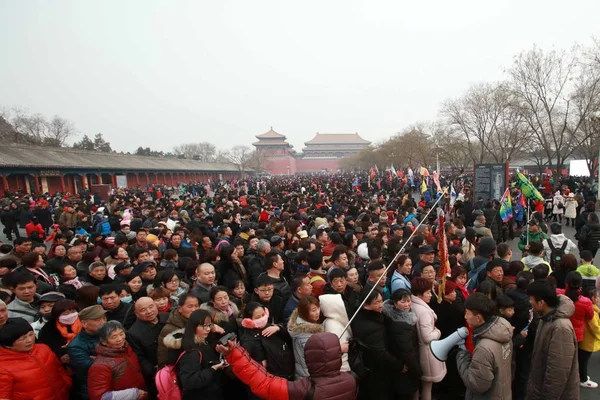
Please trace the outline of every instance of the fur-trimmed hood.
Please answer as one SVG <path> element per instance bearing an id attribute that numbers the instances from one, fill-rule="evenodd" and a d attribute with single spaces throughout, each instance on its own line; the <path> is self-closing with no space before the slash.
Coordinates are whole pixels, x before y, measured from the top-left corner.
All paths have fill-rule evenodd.
<path id="1" fill-rule="evenodd" d="M 178 329 L 169 334 L 164 338 L 163 342 L 166 348 L 174 350 L 180 350 L 182 346 L 182 342 L 183 336 L 185 329 Z"/>
<path id="2" fill-rule="evenodd" d="M 200 309 L 208 311 L 211 315 L 213 323 L 217 324 L 229 321 L 230 317 L 224 312 L 215 308 L 213 302 L 211 302 L 201 304 Z M 237 318 L 239 314 L 239 310 L 236 304 L 229 300 L 229 305 L 231 306 L 233 313 L 233 317 Z"/>
<path id="3" fill-rule="evenodd" d="M 288 324 L 288 330 L 289 334 L 293 337 L 297 335 L 310 335 L 322 332 L 324 332 L 323 325 L 319 324 L 307 322 L 298 315 L 298 309 L 295 309 L 291 315 Z"/>
<path id="4" fill-rule="evenodd" d="M 386 300 L 383 305 L 383 309 L 382 312 L 384 316 L 388 318 L 394 322 L 403 322 L 413 326 L 416 324 L 417 320 L 416 314 L 412 311 L 402 311 L 396 308 L 391 300 Z"/>

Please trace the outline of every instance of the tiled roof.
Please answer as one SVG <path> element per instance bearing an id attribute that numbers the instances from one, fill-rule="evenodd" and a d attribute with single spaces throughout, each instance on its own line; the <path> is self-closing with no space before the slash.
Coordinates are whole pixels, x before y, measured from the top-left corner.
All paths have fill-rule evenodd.
<path id="1" fill-rule="evenodd" d="M 274 131 L 272 127 L 271 127 L 269 131 L 265 133 L 260 135 L 256 135 L 255 137 L 259 139 L 279 138 L 283 138 L 284 141 L 286 138 L 286 136 L 278 133 Z"/>
<path id="2" fill-rule="evenodd" d="M 61 148 L 15 145 L 2 145 L 0 149 L 0 168 L 5 167 L 51 168 L 58 169 L 83 169 L 129 171 L 145 171 L 149 170 L 162 171 L 239 171 L 235 164 L 219 164 L 186 159 L 128 155 L 115 153 L 106 153 L 67 148 Z"/>
<path id="3" fill-rule="evenodd" d="M 363 144 L 367 145 L 372 143 L 360 137 L 358 133 L 353 133 L 349 134 L 343 133 L 339 134 L 325 133 L 317 133 L 314 138 L 307 142 L 305 142 L 306 145 L 313 144 Z"/>
<path id="4" fill-rule="evenodd" d="M 271 140 L 267 141 L 260 141 L 252 143 L 253 146 L 279 146 L 292 147 L 289 143 L 284 140 Z"/>

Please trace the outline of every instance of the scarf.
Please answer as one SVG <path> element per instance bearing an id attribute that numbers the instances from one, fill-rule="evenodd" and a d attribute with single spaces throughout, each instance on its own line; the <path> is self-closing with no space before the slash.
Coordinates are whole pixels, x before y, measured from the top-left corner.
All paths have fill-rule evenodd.
<path id="1" fill-rule="evenodd" d="M 158 311 L 161 313 L 168 312 L 169 312 L 171 307 L 171 303 L 170 300 L 167 304 L 167 306 L 163 309 Z"/>
<path id="2" fill-rule="evenodd" d="M 233 314 L 233 309 L 231 305 L 232 304 L 228 304 L 227 308 L 224 310 L 219 309 L 217 308 L 218 311 L 226 313 L 228 317 L 231 317 Z"/>
<path id="3" fill-rule="evenodd" d="M 69 344 L 82 329 L 81 321 L 78 318 L 71 326 L 70 324 L 71 329 L 70 333 L 67 327 L 67 326 L 60 324 L 57 320 L 56 323 L 56 327 L 58 331 L 59 331 L 63 338 L 65 338 L 67 342 L 66 344 Z"/>
<path id="4" fill-rule="evenodd" d="M 75 287 L 76 290 L 79 290 L 83 285 L 83 284 L 79 279 L 79 277 L 75 277 L 74 279 L 63 282 L 66 285 L 70 285 L 74 287 Z"/>
<path id="5" fill-rule="evenodd" d="M 264 316 L 259 319 L 254 320 L 250 318 L 245 318 L 243 319 L 241 324 L 243 328 L 250 329 L 262 329 L 266 327 L 269 317 L 269 312 L 267 308 L 264 308 L 265 313 Z"/>

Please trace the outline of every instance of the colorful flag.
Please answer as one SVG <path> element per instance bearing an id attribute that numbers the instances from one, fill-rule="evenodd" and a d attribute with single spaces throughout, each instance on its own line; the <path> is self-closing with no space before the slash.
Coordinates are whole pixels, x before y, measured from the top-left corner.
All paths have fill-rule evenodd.
<path id="1" fill-rule="evenodd" d="M 513 213 L 511 197 L 508 188 L 507 188 L 504 194 L 500 204 L 500 208 L 499 212 L 503 222 L 507 222 L 508 221 L 513 217 Z"/>
<path id="2" fill-rule="evenodd" d="M 371 168 L 370 171 L 370 176 L 369 174 L 370 179 L 373 179 L 375 176 L 375 172 L 374 168 Z"/>
<path id="3" fill-rule="evenodd" d="M 533 200 L 545 201 L 545 200 L 538 190 L 535 187 L 521 172 L 517 172 L 517 177 L 519 182 L 519 186 L 523 195 L 528 199 Z"/>
<path id="4" fill-rule="evenodd" d="M 453 207 L 455 202 L 457 198 L 457 194 L 454 188 L 453 184 L 451 184 L 450 189 L 450 205 L 451 209 Z"/>
<path id="5" fill-rule="evenodd" d="M 424 177 L 422 178 L 421 189 L 421 193 L 425 193 L 427 190 L 426 178 Z"/>
<path id="6" fill-rule="evenodd" d="M 420 175 L 423 177 L 429 177 L 430 175 L 428 169 L 424 167 L 421 167 L 420 170 Z"/>
<path id="7" fill-rule="evenodd" d="M 394 176 L 397 176 L 397 172 L 394 167 L 395 166 L 391 165 L 390 170 Z"/>

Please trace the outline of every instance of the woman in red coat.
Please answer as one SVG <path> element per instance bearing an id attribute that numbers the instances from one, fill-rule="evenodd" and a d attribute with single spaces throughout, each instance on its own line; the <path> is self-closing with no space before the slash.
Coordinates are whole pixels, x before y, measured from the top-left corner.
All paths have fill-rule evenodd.
<path id="1" fill-rule="evenodd" d="M 38 237 L 37 235 L 38 240 L 43 240 L 45 236 L 45 232 L 43 226 L 41 225 L 36 217 L 32 217 L 30 223 L 26 224 L 25 228 L 27 237 L 32 238 L 32 234 L 37 231 Z"/>
<path id="2" fill-rule="evenodd" d="M 334 398 L 340 400 L 355 400 L 357 393 L 357 384 L 355 378 L 349 373 L 340 371 L 342 362 L 341 357 L 342 353 L 338 337 L 334 334 L 325 332 L 312 335 L 308 340 L 304 349 L 305 359 L 310 378 L 303 378 L 291 381 L 269 374 L 263 366 L 252 359 L 245 349 L 233 342 L 229 342 L 228 346 L 217 345 L 217 351 L 226 355 L 225 359 L 231 366 L 234 374 L 244 383 L 249 386 L 253 393 L 264 399 L 271 400 L 301 400 L 306 399 L 313 386 L 313 400 L 321 400 Z"/>
<path id="3" fill-rule="evenodd" d="M 148 398 L 145 389 L 145 381 L 136 355 L 126 341 L 124 327 L 117 321 L 109 321 L 98 330 L 100 342 L 96 347 L 96 358 L 88 373 L 88 392 L 90 400 L 101 400 L 105 394 L 110 394 L 109 398 L 124 400 L 139 400 Z"/>
<path id="4" fill-rule="evenodd" d="M 0 399 L 21 400 L 68 400 L 71 386 L 71 379 L 54 353 L 44 344 L 35 344 L 35 335 L 32 328 L 28 322 L 21 318 L 9 318 L 0 331 Z"/>

